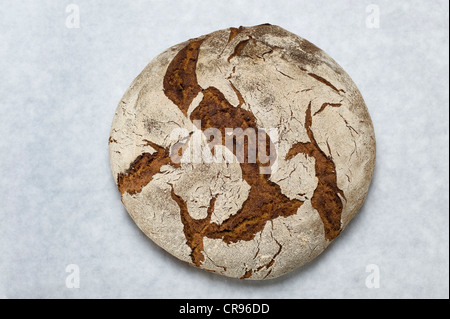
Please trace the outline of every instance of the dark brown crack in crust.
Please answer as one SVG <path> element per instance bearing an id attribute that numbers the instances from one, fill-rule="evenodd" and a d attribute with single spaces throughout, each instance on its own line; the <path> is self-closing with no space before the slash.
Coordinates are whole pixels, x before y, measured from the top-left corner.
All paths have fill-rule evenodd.
<path id="1" fill-rule="evenodd" d="M 164 93 L 172 102 L 178 106 L 185 116 L 187 115 L 187 111 L 192 101 L 202 89 L 197 82 L 196 71 L 196 65 L 200 46 L 204 40 L 192 40 L 186 47 L 179 51 L 169 65 L 163 81 Z"/>
<path id="2" fill-rule="evenodd" d="M 203 249 L 203 239 L 207 230 L 207 228 L 210 223 L 212 214 L 214 210 L 214 206 L 216 198 L 214 196 L 210 201 L 209 206 L 207 210 L 207 217 L 203 219 L 199 220 L 193 219 L 190 215 L 188 211 L 186 202 L 178 195 L 174 193 L 173 185 L 171 191 L 171 196 L 173 200 L 177 203 L 180 209 L 180 214 L 182 223 L 184 227 L 184 231 L 188 245 L 192 250 L 190 255 L 193 262 L 196 266 L 200 266 L 200 262 L 204 260 Z"/>
<path id="3" fill-rule="evenodd" d="M 231 60 L 232 59 L 240 54 L 244 48 L 248 43 L 251 39 L 252 38 L 247 38 L 249 39 L 243 40 L 237 44 L 235 48 L 233 53 L 228 57 L 227 61 L 230 62 Z"/>
<path id="4" fill-rule="evenodd" d="M 153 154 L 145 153 L 136 158 L 125 173 L 119 173 L 117 180 L 118 188 L 121 194 L 128 193 L 131 195 L 141 192 L 142 188 L 150 182 L 155 174 L 159 172 L 161 167 L 168 164 L 178 167 L 180 165 L 172 162 L 169 156 L 169 150 L 161 147 L 149 141 L 145 141 L 156 150 Z"/>
<path id="5" fill-rule="evenodd" d="M 341 230 L 341 214 L 343 209 L 343 205 L 339 195 L 345 199 L 343 192 L 337 187 L 337 178 L 335 165 L 330 156 L 328 157 L 319 147 L 311 128 L 312 124 L 311 107 L 311 101 L 306 112 L 305 126 L 309 138 L 311 142 L 305 143 L 298 143 L 292 146 L 286 156 L 286 160 L 289 160 L 299 153 L 305 154 L 315 159 L 315 164 L 316 176 L 318 179 L 318 184 L 311 200 L 312 205 L 318 212 L 323 222 L 325 231 L 325 238 L 331 241 L 336 238 L 339 234 Z"/>
<path id="6" fill-rule="evenodd" d="M 251 187 L 247 198 L 238 212 L 226 220 L 220 225 L 213 223 L 209 224 L 205 233 L 208 238 L 224 240 L 227 244 L 241 240 L 247 241 L 253 239 L 257 232 L 261 231 L 267 222 L 281 216 L 285 217 L 295 214 L 303 202 L 298 200 L 291 200 L 281 192 L 279 185 L 270 181 L 269 176 L 260 174 L 260 168 L 264 166 L 257 157 L 255 163 L 249 163 L 247 153 L 254 151 L 257 147 L 258 137 L 254 140 L 246 138 L 241 139 L 244 144 L 242 149 L 246 150 L 240 165 L 242 172 L 242 177 Z M 205 130 L 211 127 L 221 130 L 223 146 L 225 144 L 225 128 L 240 128 L 244 129 L 251 128 L 257 130 L 256 119 L 252 113 L 244 109 L 235 107 L 228 102 L 224 96 L 217 88 L 210 87 L 202 91 L 204 96 L 198 107 L 193 111 L 190 117 L 191 120 L 200 120 L 202 125 L 201 129 Z M 270 138 L 264 131 L 257 134 L 265 134 L 266 145 L 258 145 L 259 150 L 267 150 L 272 147 Z M 235 136 L 232 151 L 235 155 L 238 148 L 239 136 Z"/>
<path id="7" fill-rule="evenodd" d="M 204 259 L 203 250 L 203 238 L 221 239 L 227 243 L 253 239 L 258 232 L 262 231 L 267 221 L 272 220 L 280 216 L 286 217 L 295 214 L 303 202 L 298 200 L 291 200 L 281 192 L 279 185 L 270 181 L 269 176 L 260 174 L 261 161 L 257 158 L 255 163 L 249 163 L 248 154 L 258 148 L 266 151 L 274 148 L 269 136 L 264 131 L 257 134 L 265 134 L 266 145 L 257 145 L 259 139 L 252 140 L 248 138 L 239 139 L 238 135 L 234 137 L 233 149 L 229 150 L 236 154 L 236 149 L 243 149 L 245 153 L 240 163 L 243 178 L 250 186 L 249 195 L 239 211 L 219 225 L 210 221 L 213 209 L 204 220 L 194 220 L 190 217 L 184 202 L 172 189 L 172 197 L 180 207 L 180 211 L 188 246 L 192 249 L 191 255 L 193 263 L 199 266 Z M 235 107 L 228 102 L 223 94 L 216 87 L 211 87 L 202 90 L 203 98 L 199 105 L 190 115 L 191 121 L 200 120 L 202 125 L 201 130 L 209 128 L 215 128 L 221 131 L 223 145 L 225 145 L 225 128 L 239 128 L 243 130 L 251 128 L 257 131 L 256 119 L 252 113 L 239 107 Z M 179 83 L 183 87 L 188 89 L 190 84 L 197 89 L 198 83 L 193 83 L 194 76 L 184 73 L 195 72 L 190 64 L 177 65 L 173 62 L 186 54 L 182 53 L 177 55 L 170 65 L 166 73 L 164 83 L 173 78 L 190 79 Z M 198 56 L 199 45 L 193 42 L 179 52 L 190 52 L 192 56 Z M 239 99 L 239 106 L 244 103 L 242 96 L 236 88 L 232 86 Z M 185 105 L 181 100 L 177 102 L 173 100 L 183 112 Z M 168 97 L 176 95 L 176 91 L 171 93 L 166 87 L 165 92 Z M 237 45 L 235 52 L 241 50 L 245 41 Z M 236 143 L 244 143 L 243 148 L 239 147 Z M 197 91 L 193 89 L 189 92 Z"/>
<path id="8" fill-rule="evenodd" d="M 227 44 L 231 42 L 238 34 L 244 30 L 244 27 L 241 26 L 238 28 L 231 27 L 230 30 L 229 38 Z"/>
<path id="9" fill-rule="evenodd" d="M 258 232 L 262 231 L 267 222 L 279 217 L 285 217 L 296 214 L 303 201 L 295 199 L 291 200 L 281 192 L 279 185 L 269 180 L 270 175 L 260 174 L 260 168 L 268 165 L 257 156 L 255 164 L 248 161 L 248 154 L 256 149 L 268 151 L 273 145 L 269 136 L 262 130 L 258 131 L 257 122 L 253 113 L 240 107 L 245 102 L 240 93 L 230 81 L 231 86 L 239 98 L 239 105 L 236 107 L 230 104 L 222 93 L 216 87 L 201 88 L 197 81 L 196 67 L 199 50 L 203 40 L 194 39 L 176 55 L 169 65 L 163 80 L 164 93 L 186 116 L 189 106 L 198 93 L 203 92 L 203 99 L 190 116 L 191 121 L 201 120 L 201 129 L 214 128 L 220 129 L 225 146 L 225 128 L 255 129 L 260 134 L 265 134 L 265 144 L 257 145 L 261 141 L 234 135 L 232 152 L 237 156 L 238 143 L 244 143 L 244 160 L 240 162 L 242 177 L 250 186 L 249 195 L 238 212 L 219 224 L 210 222 L 217 195 L 211 199 L 206 217 L 202 219 L 193 219 L 189 214 L 185 200 L 175 193 L 171 184 L 171 197 L 178 204 L 187 244 L 191 249 L 192 262 L 198 266 L 205 260 L 203 238 L 221 239 L 228 244 L 242 240 L 247 241 L 252 240 Z M 312 129 L 311 103 L 307 110 L 305 127 L 311 142 L 295 144 L 287 154 L 286 161 L 298 154 L 302 153 L 315 158 L 316 175 L 319 181 L 311 201 L 313 206 L 319 213 L 324 225 L 326 239 L 333 240 L 341 230 L 341 214 L 343 206 L 339 196 L 343 196 L 342 191 L 337 187 L 335 165 L 332 160 L 323 153 L 315 140 Z M 126 172 L 117 176 L 120 193 L 136 194 L 141 191 L 142 187 L 150 182 L 154 174 L 158 172 L 163 165 L 168 164 L 179 167 L 170 160 L 169 150 L 150 143 L 157 151 L 153 154 L 145 153 L 137 158 Z M 238 43 L 228 61 L 237 56 L 249 39 Z M 229 42 L 242 30 L 231 29 Z M 243 277 L 250 277 L 252 273 L 250 269 Z M 269 156 L 277 156 L 271 152 Z"/>

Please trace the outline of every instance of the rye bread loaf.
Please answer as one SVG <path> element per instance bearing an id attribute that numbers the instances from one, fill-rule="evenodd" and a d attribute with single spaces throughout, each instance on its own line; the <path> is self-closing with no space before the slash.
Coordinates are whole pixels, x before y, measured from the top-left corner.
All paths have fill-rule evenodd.
<path id="1" fill-rule="evenodd" d="M 158 245 L 181 260 L 201 268 L 231 277 L 250 279 L 266 279 L 278 277 L 314 259 L 339 235 L 363 204 L 373 175 L 375 160 L 375 140 L 373 126 L 362 96 L 351 79 L 337 63 L 312 43 L 277 26 L 267 24 L 251 27 L 229 28 L 190 40 L 174 46 L 157 56 L 132 83 L 117 107 L 109 141 L 111 168 L 126 209 L 140 229 Z M 257 154 L 255 160 L 250 160 L 251 154 Z M 231 129 L 242 129 L 230 134 Z"/>

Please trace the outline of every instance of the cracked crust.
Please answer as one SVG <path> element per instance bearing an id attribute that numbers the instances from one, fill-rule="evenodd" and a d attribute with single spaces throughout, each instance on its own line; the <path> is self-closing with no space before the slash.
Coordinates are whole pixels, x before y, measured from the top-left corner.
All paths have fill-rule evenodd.
<path id="1" fill-rule="evenodd" d="M 367 193 L 374 169 L 375 155 L 375 139 L 371 120 L 359 91 L 346 73 L 324 52 L 309 42 L 277 26 L 262 25 L 221 30 L 174 46 L 154 59 L 134 81 L 124 96 L 116 111 L 109 141 L 111 166 L 126 209 L 143 232 L 160 246 L 178 258 L 198 267 L 232 277 L 244 279 L 266 279 L 278 277 L 314 259 L 335 239 L 361 207 Z M 269 155 L 270 165 L 257 159 L 256 163 L 249 163 L 246 157 L 239 163 L 212 163 L 191 164 L 182 161 L 192 148 L 195 130 L 204 131 L 212 127 L 220 129 L 223 138 L 210 146 L 210 156 L 243 156 L 225 145 L 225 128 L 255 128 L 265 138 L 263 144 L 235 136 L 234 144 L 243 144 L 249 153 L 254 149 L 277 150 Z M 177 150 L 182 163 L 174 162 L 168 154 L 176 142 L 183 146 Z M 275 138 L 266 133 L 275 128 L 279 135 Z M 174 138 L 174 129 L 184 133 Z M 209 140 L 204 135 L 200 143 L 207 144 Z M 269 168 L 268 172 L 262 174 L 259 168 Z"/>

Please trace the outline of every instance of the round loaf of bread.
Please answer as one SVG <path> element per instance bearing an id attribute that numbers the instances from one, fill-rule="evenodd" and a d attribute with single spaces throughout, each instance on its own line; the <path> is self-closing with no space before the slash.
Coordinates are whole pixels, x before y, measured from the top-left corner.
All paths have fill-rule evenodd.
<path id="1" fill-rule="evenodd" d="M 231 277 L 246 279 L 266 279 L 278 277 L 314 259 L 339 235 L 363 204 L 373 175 L 375 160 L 375 138 L 371 119 L 360 92 L 345 71 L 329 56 L 310 42 L 277 26 L 267 24 L 251 27 L 228 28 L 172 46 L 152 60 L 126 91 L 116 110 L 109 141 L 111 168 L 125 207 L 139 228 L 158 245 L 181 260 L 201 268 Z"/>

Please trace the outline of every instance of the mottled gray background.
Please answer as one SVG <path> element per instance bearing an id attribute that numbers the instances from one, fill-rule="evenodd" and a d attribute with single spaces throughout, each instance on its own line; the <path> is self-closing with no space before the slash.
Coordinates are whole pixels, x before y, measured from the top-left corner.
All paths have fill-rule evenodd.
<path id="1" fill-rule="evenodd" d="M 80 8 L 80 29 L 66 28 L 66 8 L 70 1 L 25 1 L 1 0 L 0 10 L 0 298 L 113 298 L 182 298 L 186 297 L 201 298 L 449 298 L 449 28 L 448 1 L 322 1 L 263 0 L 243 1 L 111 1 L 73 0 Z M 223 277 L 190 267 L 161 250 L 141 233 L 123 208 L 109 168 L 108 141 L 110 127 L 116 106 L 128 86 L 149 61 L 166 48 L 190 38 L 231 26 L 248 26 L 262 23 L 276 24 L 313 42 L 328 53 L 350 74 L 365 98 L 375 126 L 378 146 L 376 174 L 365 206 L 336 242 L 314 262 L 281 278 L 263 282 L 240 281 Z M 65 284 L 68 264 L 77 264 L 80 270 L 80 289 L 70 289 Z M 366 266 L 376 264 L 380 271 L 380 288 L 366 288 Z M 366 7 L 373 3 L 380 9 L 380 28 L 368 28 Z"/>

